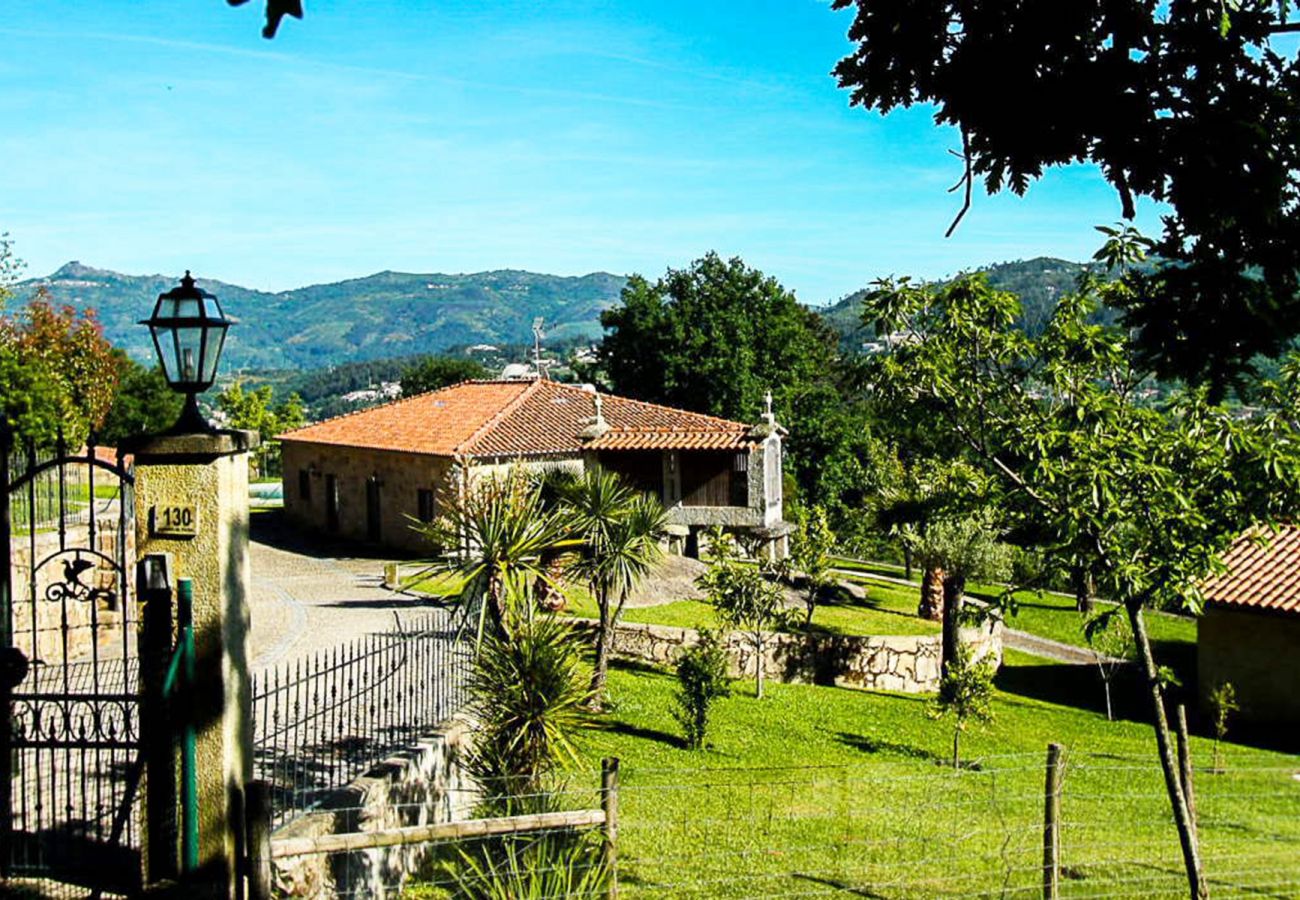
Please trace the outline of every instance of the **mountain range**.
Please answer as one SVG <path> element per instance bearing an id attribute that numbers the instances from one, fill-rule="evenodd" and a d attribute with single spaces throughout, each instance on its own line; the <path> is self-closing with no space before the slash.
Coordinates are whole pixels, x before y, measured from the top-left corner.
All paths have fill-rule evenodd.
<path id="1" fill-rule="evenodd" d="M 599 312 L 617 303 L 627 279 L 604 271 L 575 277 L 502 270 L 459 275 L 383 272 L 356 279 L 271 293 L 218 281 L 198 279 L 198 285 L 218 296 L 227 315 L 240 321 L 230 332 L 222 366 L 227 369 L 309 369 L 360 361 L 440 352 L 459 345 L 531 343 L 533 319 L 543 318 L 548 342 L 600 338 Z M 30 296 L 38 286 L 46 288 L 55 302 L 95 309 L 109 339 L 142 362 L 154 359 L 147 332 L 137 321 L 148 317 L 158 294 L 178 285 L 177 276 L 133 276 L 70 262 L 48 276 L 17 284 L 19 298 Z M 993 286 L 1020 293 L 1025 307 L 1023 322 L 1031 332 L 1040 329 L 1060 293 L 1071 289 L 1085 265 L 1043 257 L 1029 260 L 995 264 L 984 268 Z M 864 289 L 819 310 L 848 347 L 859 343 L 863 333 L 857 316 Z"/>
<path id="2" fill-rule="evenodd" d="M 347 362 L 438 352 L 454 346 L 481 343 L 531 343 L 533 318 L 543 317 L 548 340 L 595 339 L 602 333 L 598 314 L 618 300 L 626 278 L 606 273 L 568 277 L 505 270 L 459 275 L 382 272 L 362 278 L 271 293 L 213 280 L 197 279 L 198 286 L 218 296 L 225 313 L 239 321 L 229 332 L 222 368 L 275 369 L 317 368 Z M 156 296 L 178 285 L 178 276 L 133 276 L 70 262 L 50 275 L 17 284 L 18 297 L 29 297 L 37 287 L 47 288 L 54 302 L 95 310 L 109 340 L 142 361 L 154 358 L 146 329 L 136 323 L 150 315 Z"/>

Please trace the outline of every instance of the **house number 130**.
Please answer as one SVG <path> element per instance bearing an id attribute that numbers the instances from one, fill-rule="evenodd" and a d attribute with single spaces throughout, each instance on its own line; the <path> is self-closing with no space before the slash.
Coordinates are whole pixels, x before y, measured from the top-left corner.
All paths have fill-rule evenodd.
<path id="1" fill-rule="evenodd" d="M 153 508 L 153 529 L 155 533 L 160 535 L 193 536 L 196 532 L 196 517 L 194 507 L 187 505 L 162 505 Z"/>

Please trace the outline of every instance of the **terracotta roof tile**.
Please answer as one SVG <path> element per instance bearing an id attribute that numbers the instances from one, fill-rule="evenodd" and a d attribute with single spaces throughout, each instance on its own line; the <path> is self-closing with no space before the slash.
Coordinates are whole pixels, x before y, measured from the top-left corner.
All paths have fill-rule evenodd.
<path id="1" fill-rule="evenodd" d="M 1238 539 L 1225 556 L 1226 572 L 1209 580 L 1203 588 L 1206 601 L 1217 605 L 1279 611 L 1300 614 L 1300 525 L 1281 525 L 1275 529 L 1259 528 Z"/>
<path id="2" fill-rule="evenodd" d="M 731 449 L 753 443 L 746 424 L 651 403 L 601 394 L 602 412 L 610 431 L 586 443 L 578 436 L 594 415 L 595 403 L 592 393 L 577 386 L 539 380 L 470 382 L 319 423 L 281 436 L 282 440 L 342 445 L 437 455 L 480 457 L 573 453 L 585 448 L 616 450 L 649 449 Z"/>
<path id="3" fill-rule="evenodd" d="M 421 454 L 451 456 L 483 426 L 524 393 L 531 385 L 527 382 L 464 382 L 450 387 L 337 417 L 280 435 L 280 440 L 399 451 Z"/>

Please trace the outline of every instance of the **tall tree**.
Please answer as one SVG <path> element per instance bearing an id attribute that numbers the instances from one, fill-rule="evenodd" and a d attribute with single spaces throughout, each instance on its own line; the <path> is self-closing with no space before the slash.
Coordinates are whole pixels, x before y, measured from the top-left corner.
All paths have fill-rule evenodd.
<path id="1" fill-rule="evenodd" d="M 1293 173 L 1300 169 L 1300 67 L 1293 42 L 1278 43 L 1277 35 L 1298 30 L 1288 0 L 1158 3 L 1151 0 L 1055 0 L 1051 2 L 972 3 L 965 0 L 833 0 L 833 8 L 857 7 L 849 37 L 857 47 L 834 68 L 840 85 L 851 91 L 852 103 L 884 113 L 916 103 L 934 104 L 936 122 L 955 126 L 961 134 L 966 211 L 976 179 L 991 193 L 1007 188 L 1020 195 L 1050 167 L 1093 162 L 1117 193 L 1125 218 L 1133 218 L 1137 196 L 1169 204 L 1157 255 L 1169 262 L 1152 273 L 1130 273 L 1147 285 L 1120 302 L 1129 324 L 1141 328 L 1139 353 L 1162 374 L 1208 380 L 1219 387 L 1244 377 L 1257 354 L 1276 355 L 1300 332 L 1300 196 Z"/>
<path id="2" fill-rule="evenodd" d="M 856 462 L 870 453 L 861 420 L 849 415 L 839 387 L 835 337 L 816 313 L 806 308 L 776 280 L 734 258 L 727 261 L 712 253 L 652 283 L 639 275 L 630 277 L 618 305 L 600 315 L 607 332 L 598 352 L 614 393 L 743 421 L 757 421 L 764 408 L 764 393 L 773 392 L 778 417 L 790 432 L 787 447 L 789 463 L 810 503 L 839 502 L 839 493 L 853 487 L 862 492 L 861 466 Z"/>
<path id="3" fill-rule="evenodd" d="M 240 382 L 236 382 L 218 395 L 217 406 L 226 416 L 231 427 L 258 432 L 262 441 L 250 461 L 258 476 L 278 474 L 280 458 L 279 434 L 301 427 L 306 421 L 302 402 L 295 392 L 278 403 L 273 402 L 273 389 L 267 384 L 247 391 Z"/>
<path id="4" fill-rule="evenodd" d="M 921 401 L 964 445 L 968 456 L 1002 484 L 1008 510 L 1032 522 L 1052 555 L 1066 562 L 1086 560 L 1097 576 L 1099 589 L 1122 605 L 1132 631 L 1148 693 L 1157 746 L 1193 897 L 1206 893 L 1197 838 L 1169 736 L 1165 705 L 1165 673 L 1154 657 L 1143 614 L 1149 608 L 1198 610 L 1201 584 L 1236 537 L 1252 525 L 1292 514 L 1300 497 L 1300 362 L 1289 361 L 1279 382 L 1259 387 L 1260 405 L 1249 418 L 1209 401 L 1203 388 L 1178 393 L 1161 409 L 1136 401 L 1137 389 L 1148 375 L 1127 330 L 1095 324 L 1090 317 L 1098 302 L 1130 289 L 1125 282 L 1084 282 L 1079 292 L 1062 299 L 1045 333 L 1033 339 L 1014 326 L 1020 308 L 1014 296 L 991 290 L 981 276 L 971 276 L 939 288 L 918 286 L 907 280 L 883 283 L 867 299 L 867 311 L 889 330 L 905 329 L 911 337 L 874 362 L 874 388 L 897 403 L 900 415 L 909 415 Z M 1104 248 L 1113 265 L 1140 257 L 1140 246 L 1119 235 Z"/>
<path id="5" fill-rule="evenodd" d="M 42 287 L 19 314 L 0 318 L 0 412 L 19 436 L 47 442 L 60 432 L 71 447 L 77 446 L 102 425 L 115 396 L 124 360 L 108 342 L 92 309 L 79 312 L 70 306 L 56 306 Z"/>

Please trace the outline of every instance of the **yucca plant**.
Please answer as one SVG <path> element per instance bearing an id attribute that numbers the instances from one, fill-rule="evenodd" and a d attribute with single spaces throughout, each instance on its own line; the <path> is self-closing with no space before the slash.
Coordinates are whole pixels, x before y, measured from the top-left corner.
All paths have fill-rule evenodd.
<path id="1" fill-rule="evenodd" d="M 468 682 L 469 710 L 480 725 L 476 745 L 468 760 L 469 768 L 482 787 L 488 803 L 497 807 L 491 814 L 511 814 L 545 792 L 547 779 L 563 762 L 577 760 L 573 739 L 574 732 L 585 724 L 588 691 L 582 669 L 582 645 L 570 626 L 553 615 L 541 614 L 518 621 L 510 635 L 489 633 L 484 636 Z"/>
<path id="2" fill-rule="evenodd" d="M 480 644 L 489 621 L 497 634 L 510 634 L 517 622 L 532 617 L 534 585 L 557 577 L 551 563 L 568 546 L 574 544 L 564 509 L 544 509 L 538 482 L 519 467 L 511 467 L 503 477 L 485 478 L 444 498 L 445 513 L 432 523 L 415 523 L 415 527 L 431 545 L 437 555 L 422 574 L 426 577 L 448 575 L 461 585 L 458 590 L 464 617 L 461 626 L 473 625 Z"/>
<path id="3" fill-rule="evenodd" d="M 615 473 L 596 467 L 586 471 L 579 477 L 558 485 L 562 514 L 581 542 L 581 549 L 571 568 L 572 573 L 588 583 L 600 611 L 591 684 L 592 704 L 599 709 L 604 704 L 609 660 L 615 626 L 631 591 L 649 574 L 662 557 L 659 541 L 664 530 L 666 513 L 656 497 L 630 489 Z"/>
<path id="4" fill-rule="evenodd" d="M 458 850 L 456 856 L 441 865 L 453 897 L 469 900 L 542 900 L 546 898 L 604 897 L 609 877 L 609 870 L 597 841 L 589 837 L 561 834 L 490 841 L 472 851 Z"/>

